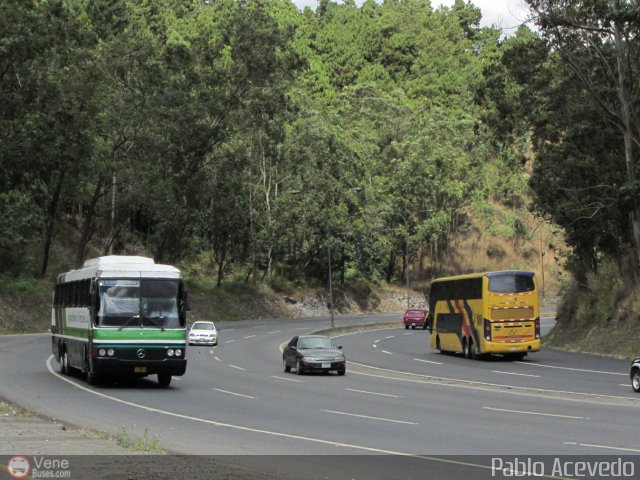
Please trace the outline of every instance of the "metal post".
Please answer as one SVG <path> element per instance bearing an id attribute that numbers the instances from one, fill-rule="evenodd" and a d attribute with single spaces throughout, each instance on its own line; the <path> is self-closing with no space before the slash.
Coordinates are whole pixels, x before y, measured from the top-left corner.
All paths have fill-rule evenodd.
<path id="1" fill-rule="evenodd" d="M 409 280 L 408 259 L 408 241 L 405 237 L 405 254 L 404 252 L 405 259 L 404 264 L 406 280 L 406 287 L 407 307 L 407 311 L 410 307 L 409 285 Z"/>
<path id="2" fill-rule="evenodd" d="M 543 300 L 545 299 L 545 279 L 544 264 L 544 260 L 545 252 L 543 248 L 543 244 L 542 229 L 540 232 L 540 237 L 541 269 L 541 292 Z"/>
<path id="3" fill-rule="evenodd" d="M 330 242 L 327 244 L 328 266 L 328 273 L 329 279 L 328 277 L 329 293 L 329 306 L 331 321 L 331 328 L 334 329 L 334 319 L 333 304 L 332 281 L 331 258 Z"/>

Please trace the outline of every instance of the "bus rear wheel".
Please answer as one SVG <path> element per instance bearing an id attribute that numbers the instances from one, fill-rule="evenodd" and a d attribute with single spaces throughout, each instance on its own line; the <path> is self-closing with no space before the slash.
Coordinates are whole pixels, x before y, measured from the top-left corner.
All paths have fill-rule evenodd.
<path id="1" fill-rule="evenodd" d="M 170 385 L 172 377 L 170 374 L 158 374 L 158 382 L 159 386 L 163 387 L 167 387 Z"/>
<path id="2" fill-rule="evenodd" d="M 463 341 L 463 352 L 464 358 L 470 359 L 471 358 L 471 341 L 465 338 Z"/>
<path id="3" fill-rule="evenodd" d="M 470 341 L 469 349 L 470 355 L 470 357 L 468 358 L 474 359 L 478 359 L 479 357 L 478 352 L 477 354 L 475 343 L 472 341 Z"/>

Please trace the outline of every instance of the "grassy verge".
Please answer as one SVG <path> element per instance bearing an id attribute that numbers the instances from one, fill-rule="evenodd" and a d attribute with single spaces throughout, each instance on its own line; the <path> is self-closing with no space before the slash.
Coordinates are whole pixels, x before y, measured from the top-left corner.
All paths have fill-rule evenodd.
<path id="1" fill-rule="evenodd" d="M 545 339 L 545 346 L 571 351 L 578 351 L 612 356 L 623 359 L 632 359 L 640 354 L 640 344 L 638 333 L 640 329 L 640 284 L 635 272 L 629 270 L 629 265 L 635 265 L 634 261 L 626 262 L 617 262 L 605 261 L 597 273 L 589 274 L 583 284 L 574 283 L 567 289 L 558 308 L 556 326 Z"/>

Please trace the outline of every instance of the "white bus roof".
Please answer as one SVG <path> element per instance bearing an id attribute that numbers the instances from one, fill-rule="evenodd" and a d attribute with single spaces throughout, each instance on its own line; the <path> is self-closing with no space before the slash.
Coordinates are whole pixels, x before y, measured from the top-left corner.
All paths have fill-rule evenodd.
<path id="1" fill-rule="evenodd" d="M 180 271 L 175 267 L 169 265 L 157 264 L 150 258 L 138 256 L 122 256 L 115 255 L 111 256 L 104 256 L 86 260 L 82 268 L 64 273 L 58 276 L 58 283 L 94 278 L 180 278 Z"/>

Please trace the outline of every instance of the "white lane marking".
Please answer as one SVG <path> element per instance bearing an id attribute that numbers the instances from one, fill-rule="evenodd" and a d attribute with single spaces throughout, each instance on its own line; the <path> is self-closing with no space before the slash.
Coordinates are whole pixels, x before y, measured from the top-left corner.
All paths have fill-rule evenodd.
<path id="1" fill-rule="evenodd" d="M 358 393 L 374 395 L 387 397 L 398 398 L 402 398 L 402 396 L 398 395 L 388 394 L 376 392 L 372 392 L 368 391 L 346 388 L 345 390 Z"/>
<path id="2" fill-rule="evenodd" d="M 227 344 L 235 342 L 235 339 L 233 339 L 225 341 L 225 344 Z"/>
<path id="3" fill-rule="evenodd" d="M 241 431 L 267 435 L 282 438 L 304 441 L 328 446 L 345 448 L 375 453 L 393 455 L 454 465 L 470 467 L 485 470 L 492 470 L 491 466 L 425 455 L 418 455 L 406 452 L 375 448 L 366 446 L 304 436 L 254 428 L 207 419 L 187 415 L 151 407 L 117 398 L 86 387 L 69 378 L 63 376 L 55 371 L 50 363 L 55 358 L 51 354 L 46 363 L 48 371 L 57 378 L 68 383 L 81 390 L 107 400 L 131 407 L 136 408 L 152 413 L 157 413 L 180 419 Z M 545 476 L 544 478 L 556 479 L 560 477 Z"/>
<path id="4" fill-rule="evenodd" d="M 539 364 L 527 362 L 519 361 L 514 361 L 517 363 L 530 366 L 534 366 L 544 368 L 560 369 L 564 370 L 575 371 L 590 373 L 595 373 L 613 375 L 617 375 L 628 376 L 628 373 L 613 372 L 594 370 L 566 367 L 550 365 Z"/>
<path id="5" fill-rule="evenodd" d="M 404 333 L 403 336 L 411 335 L 416 332 L 407 332 L 409 333 Z"/>
<path id="6" fill-rule="evenodd" d="M 393 336 L 388 336 L 384 338 L 387 339 L 395 338 L 395 335 L 391 335 Z"/>
<path id="7" fill-rule="evenodd" d="M 521 414 L 541 416 L 545 416 L 561 418 L 580 420 L 590 420 L 590 417 L 573 416 L 565 415 L 540 412 L 523 411 L 506 409 L 487 407 L 486 406 L 482 409 L 487 410 L 501 412 Z"/>
<path id="8" fill-rule="evenodd" d="M 217 356 L 215 356 L 214 359 L 219 362 L 221 362 L 221 359 Z"/>
<path id="9" fill-rule="evenodd" d="M 389 355 L 393 355 L 393 353 L 385 350 L 381 350 L 382 352 Z"/>
<path id="10" fill-rule="evenodd" d="M 598 448 L 612 450 L 626 451 L 629 452 L 640 453 L 640 450 L 631 448 L 621 447 L 607 446 L 601 445 L 587 444 L 572 442 L 565 442 L 562 444 L 567 445 L 575 445 L 592 448 Z"/>
<path id="11" fill-rule="evenodd" d="M 272 374 L 271 378 L 279 379 L 280 380 L 284 380 L 292 382 L 298 382 L 298 383 L 302 382 L 302 380 L 291 378 L 282 377 L 273 375 Z"/>
<path id="12" fill-rule="evenodd" d="M 232 364 L 229 364 L 228 366 L 235 369 L 242 371 L 246 371 L 246 369 Z"/>
<path id="13" fill-rule="evenodd" d="M 254 396 L 247 395 L 229 391 L 215 388 L 212 390 L 216 391 L 230 395 L 235 396 L 252 399 L 256 399 L 256 397 Z"/>
<path id="14" fill-rule="evenodd" d="M 371 345 L 374 347 L 372 348 L 377 348 L 377 345 L 375 344 Z"/>
<path id="15" fill-rule="evenodd" d="M 331 410 L 320 410 L 327 413 L 331 413 L 339 415 L 350 416 L 368 419 L 388 422 L 395 423 L 410 425 L 419 425 L 419 423 L 412 422 L 399 420 L 390 419 L 386 418 L 369 416 L 365 415 L 342 412 Z"/>
<path id="16" fill-rule="evenodd" d="M 438 365 L 442 365 L 442 362 L 438 362 L 432 361 L 416 358 L 414 358 L 415 361 L 432 364 Z"/>
<path id="17" fill-rule="evenodd" d="M 549 394 L 565 394 L 585 396 L 591 398 L 596 398 L 600 401 L 581 399 L 553 397 L 561 400 L 602 405 L 606 405 L 625 406 L 635 408 L 640 407 L 636 402 L 638 397 L 629 397 L 613 395 L 593 394 L 593 393 L 546 389 L 533 387 L 526 387 L 504 384 L 500 384 L 442 377 L 414 373 L 381 368 L 363 364 L 351 361 L 350 364 L 382 372 L 382 374 L 376 374 L 361 372 L 350 370 L 351 374 L 356 374 L 374 378 L 379 378 L 405 382 L 436 385 L 454 388 L 461 388 L 473 390 L 487 390 L 487 387 L 495 387 L 509 389 L 502 392 L 507 394 L 539 398 L 549 398 Z M 634 402 L 633 404 L 622 405 L 618 403 L 613 403 L 606 401 L 610 399 L 615 400 L 630 400 Z M 391 377 L 384 374 L 396 374 L 405 375 L 413 378 L 403 378 Z M 461 383 L 442 383 L 443 381 L 450 382 L 463 382 Z"/>
<path id="18" fill-rule="evenodd" d="M 529 377 L 540 378 L 540 375 L 525 374 L 519 373 L 509 372 L 493 370 L 490 372 L 495 373 L 510 375 L 522 376 Z"/>
<path id="19" fill-rule="evenodd" d="M 281 333 L 281 330 L 276 330 L 278 331 L 272 331 L 266 333 L 270 334 Z"/>
<path id="20" fill-rule="evenodd" d="M 256 337 L 258 335 L 253 334 L 255 335 L 251 335 L 243 337 L 243 339 L 248 339 Z"/>
<path id="21" fill-rule="evenodd" d="M 381 340 L 382 339 L 377 339 L 374 343 L 376 344 L 380 342 Z"/>

